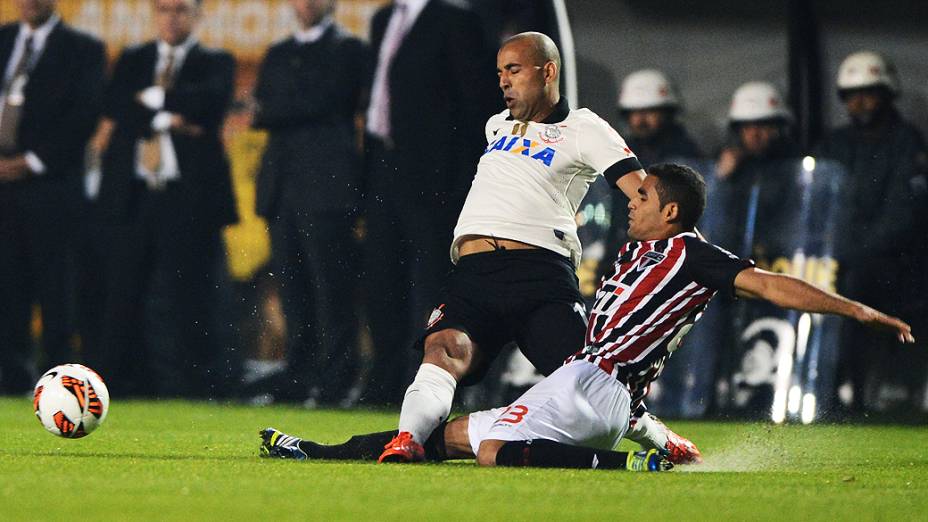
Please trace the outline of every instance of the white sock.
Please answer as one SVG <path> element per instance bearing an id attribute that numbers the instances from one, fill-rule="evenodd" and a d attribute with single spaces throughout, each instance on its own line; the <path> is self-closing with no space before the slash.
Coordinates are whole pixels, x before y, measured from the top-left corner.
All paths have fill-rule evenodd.
<path id="1" fill-rule="evenodd" d="M 637 421 L 626 433 L 626 438 L 635 442 L 649 449 L 663 449 L 667 443 L 668 439 L 666 432 L 667 428 L 660 422 L 655 420 L 649 413 L 644 413 Z"/>
<path id="2" fill-rule="evenodd" d="M 400 415 L 398 430 L 410 432 L 416 442 L 423 444 L 439 424 L 447 418 L 450 412 L 457 382 L 450 373 L 438 366 L 424 362 L 420 367 L 414 380 L 405 393 Z"/>

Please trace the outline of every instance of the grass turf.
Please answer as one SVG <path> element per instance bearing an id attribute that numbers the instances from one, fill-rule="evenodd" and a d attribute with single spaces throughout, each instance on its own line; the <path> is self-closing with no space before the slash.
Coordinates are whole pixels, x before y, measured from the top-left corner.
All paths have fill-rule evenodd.
<path id="1" fill-rule="evenodd" d="M 394 520 L 631 519 L 743 519 L 914 520 L 928 514 L 928 428 L 877 426 L 773 426 L 761 424 L 674 421 L 671 426 L 692 438 L 704 452 L 706 463 L 664 474 L 625 473 L 589 470 L 480 469 L 472 465 L 455 463 L 408 466 L 379 466 L 368 463 L 296 462 L 258 459 L 258 429 L 268 426 L 333 444 L 355 433 L 388 429 L 395 425 L 397 414 L 365 411 L 312 411 L 279 407 L 256 408 L 175 401 L 155 402 L 115 401 L 104 426 L 83 440 L 65 440 L 46 433 L 31 413 L 31 400 L 0 398 L 0 520 L 71 520 Z"/>

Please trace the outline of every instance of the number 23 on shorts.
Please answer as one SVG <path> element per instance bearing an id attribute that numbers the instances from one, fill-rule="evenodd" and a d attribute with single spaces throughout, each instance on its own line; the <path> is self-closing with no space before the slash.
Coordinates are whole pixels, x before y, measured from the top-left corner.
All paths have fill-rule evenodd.
<path id="1" fill-rule="evenodd" d="M 502 413 L 498 422 L 504 422 L 514 424 L 521 422 L 530 409 L 523 405 L 514 405 L 506 408 Z"/>

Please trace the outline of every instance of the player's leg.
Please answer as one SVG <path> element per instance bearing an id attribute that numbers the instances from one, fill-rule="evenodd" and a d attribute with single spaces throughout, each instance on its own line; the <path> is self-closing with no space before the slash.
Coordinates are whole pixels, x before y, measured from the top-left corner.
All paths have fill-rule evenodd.
<path id="1" fill-rule="evenodd" d="M 521 351 L 542 375 L 548 375 L 559 368 L 567 357 L 583 349 L 587 324 L 584 306 L 578 294 L 575 301 L 565 299 L 540 303 L 536 302 L 530 303 L 515 325 L 517 342 Z"/>
<path id="2" fill-rule="evenodd" d="M 571 292 L 563 291 L 557 295 L 562 300 L 546 302 L 528 308 L 518 328 L 517 340 L 522 351 L 537 369 L 542 373 L 550 372 L 551 367 L 582 348 L 587 327 L 584 307 L 576 296 L 577 302 L 570 302 Z M 695 445 L 687 439 L 675 433 L 655 417 L 642 408 L 640 412 L 636 412 L 631 417 L 630 427 L 626 437 L 640 444 L 643 448 L 669 452 L 671 461 L 676 464 L 702 463 L 701 454 Z"/>
<path id="3" fill-rule="evenodd" d="M 630 453 L 610 451 L 621 438 L 628 424 L 630 398 L 624 385 L 594 365 L 582 360 L 563 366 L 525 393 L 509 407 L 493 412 L 478 412 L 469 416 L 471 444 L 477 447 L 477 463 L 486 466 L 517 466 L 649 470 L 656 471 L 669 469 L 659 452 Z M 491 425 L 486 429 L 488 413 L 497 413 Z"/>
<path id="4" fill-rule="evenodd" d="M 259 455 L 263 457 L 303 460 L 376 460 L 385 448 L 398 434 L 397 430 L 379 432 L 357 435 L 340 444 L 327 445 L 287 434 L 273 428 L 267 428 L 258 432 L 262 439 Z M 424 445 L 425 461 L 442 461 L 457 457 L 449 456 L 445 446 L 445 434 L 453 422 L 444 424 L 434 431 Z"/>
<path id="5" fill-rule="evenodd" d="M 414 380 L 407 390 L 402 405 L 398 429 L 399 434 L 393 444 L 384 451 L 381 462 L 408 462 L 422 459 L 421 445 L 438 425 L 448 417 L 457 385 L 463 380 L 465 385 L 479 380 L 504 343 L 501 332 L 505 330 L 500 324 L 497 292 L 492 291 L 501 285 L 492 276 L 505 267 L 505 259 L 495 254 L 464 256 L 453 270 L 448 280 L 445 294 L 429 319 L 423 339 L 423 360 Z"/>
<path id="6" fill-rule="evenodd" d="M 480 356 L 477 347 L 466 332 L 453 328 L 448 328 L 429 334 L 425 341 L 423 361 L 412 384 L 408 387 L 402 404 L 398 428 L 399 433 L 392 444 L 385 449 L 379 460 L 383 462 L 399 462 L 422 461 L 425 457 L 422 445 L 439 425 L 448 418 L 457 384 L 479 361 Z"/>
<path id="7" fill-rule="evenodd" d="M 640 471 L 666 471 L 674 466 L 655 449 L 638 452 L 623 452 L 572 445 L 543 439 L 521 441 L 485 440 L 481 444 L 477 459 L 478 465 L 487 466 L 592 469 Z"/>

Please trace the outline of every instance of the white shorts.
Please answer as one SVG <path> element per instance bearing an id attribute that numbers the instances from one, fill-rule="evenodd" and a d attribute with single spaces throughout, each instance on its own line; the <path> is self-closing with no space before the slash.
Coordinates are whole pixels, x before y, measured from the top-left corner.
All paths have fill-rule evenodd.
<path id="1" fill-rule="evenodd" d="M 593 364 L 579 359 L 563 366 L 531 388 L 508 407 L 475 412 L 468 416 L 468 433 L 471 446 L 476 456 L 481 441 L 489 439 L 511 441 L 543 439 L 574 445 L 610 450 L 618 444 L 628 428 L 630 409 L 630 397 L 626 386 Z"/>

